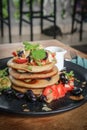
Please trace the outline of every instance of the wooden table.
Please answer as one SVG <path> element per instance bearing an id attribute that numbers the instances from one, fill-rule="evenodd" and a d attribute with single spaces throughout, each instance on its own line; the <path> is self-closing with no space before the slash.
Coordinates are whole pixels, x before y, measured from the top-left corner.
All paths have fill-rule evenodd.
<path id="1" fill-rule="evenodd" d="M 85 103 L 85 104 L 77 108 L 70 111 L 59 114 L 49 116 L 41 117 L 33 117 L 25 116 L 25 117 L 17 115 L 10 114 L 6 113 L 1 113 L 0 111 L 0 130 L 74 130 L 72 129 L 79 130 L 87 130 L 87 103 Z M 6 57 L 11 56 L 11 52 L 22 45 L 21 43 L 16 43 L 12 44 L 6 44 L 0 45 L 0 58 L 2 58 Z M 70 50 L 74 52 L 82 57 L 83 57 L 87 58 L 87 55 L 84 54 L 71 48 L 56 40 L 49 40 L 47 41 L 42 41 L 36 42 L 44 45 L 42 46 L 54 45 L 59 46 L 64 48 L 68 51 L 70 51 Z M 69 54 L 70 53 L 67 53 L 67 57 L 70 57 Z"/>

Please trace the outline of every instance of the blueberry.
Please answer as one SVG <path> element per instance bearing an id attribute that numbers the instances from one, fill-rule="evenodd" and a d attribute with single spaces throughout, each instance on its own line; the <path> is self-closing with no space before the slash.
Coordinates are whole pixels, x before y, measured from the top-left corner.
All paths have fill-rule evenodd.
<path id="1" fill-rule="evenodd" d="M 77 96 L 78 96 L 82 93 L 82 89 L 78 87 L 75 87 L 74 90 L 71 91 L 71 94 Z"/>
<path id="2" fill-rule="evenodd" d="M 63 79 L 65 79 L 65 73 L 61 73 L 60 76 L 60 80 Z"/>
<path id="3" fill-rule="evenodd" d="M 48 57 L 48 53 L 46 51 L 46 55 L 44 59 L 42 60 L 46 60 Z"/>
<path id="4" fill-rule="evenodd" d="M 37 100 L 36 95 L 35 97 L 31 97 L 31 101 L 35 102 Z"/>
<path id="5" fill-rule="evenodd" d="M 31 60 L 30 56 L 27 56 L 28 62 L 32 61 Z"/>
<path id="6" fill-rule="evenodd" d="M 32 101 L 36 101 L 37 99 L 35 95 L 32 90 L 27 90 L 27 92 L 25 94 L 28 100 Z"/>
<path id="7" fill-rule="evenodd" d="M 18 99 L 22 99 L 24 96 L 24 94 L 19 92 L 16 92 L 15 95 Z"/>
<path id="8" fill-rule="evenodd" d="M 69 80 L 65 78 L 65 84 L 68 84 L 69 82 Z"/>
<path id="9" fill-rule="evenodd" d="M 16 54 L 18 54 L 18 57 L 22 57 L 22 53 L 23 55 L 24 53 L 23 49 L 22 51 L 20 51 Z"/>
<path id="10" fill-rule="evenodd" d="M 13 89 L 9 88 L 8 89 L 4 89 L 2 92 L 3 94 L 8 95 L 12 95 L 13 93 Z"/>
<path id="11" fill-rule="evenodd" d="M 41 94 L 38 98 L 38 100 L 42 102 L 45 101 L 46 101 L 46 96 L 42 95 Z"/>

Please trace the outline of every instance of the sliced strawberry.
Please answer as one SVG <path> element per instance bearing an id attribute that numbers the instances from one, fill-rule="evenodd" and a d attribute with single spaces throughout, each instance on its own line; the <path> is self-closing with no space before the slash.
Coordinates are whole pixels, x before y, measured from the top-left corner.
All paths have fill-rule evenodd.
<path id="1" fill-rule="evenodd" d="M 57 89 L 57 85 L 55 84 L 56 85 L 52 85 L 51 87 L 53 91 L 53 95 L 54 99 L 58 99 L 59 98 L 59 94 Z"/>
<path id="2" fill-rule="evenodd" d="M 46 96 L 54 91 L 52 90 L 51 86 L 49 86 L 45 88 L 43 92 L 43 95 Z"/>
<path id="3" fill-rule="evenodd" d="M 16 52 L 12 52 L 12 54 L 13 56 L 17 56 L 17 53 Z"/>
<path id="4" fill-rule="evenodd" d="M 57 85 L 55 84 L 50 87 L 55 91 L 57 91 Z"/>
<path id="5" fill-rule="evenodd" d="M 74 86 L 69 84 L 65 84 L 65 87 L 66 91 L 70 91 L 74 89 Z"/>
<path id="6" fill-rule="evenodd" d="M 13 60 L 15 62 L 19 64 L 22 64 L 27 62 L 29 61 L 25 58 L 17 58 Z"/>
<path id="7" fill-rule="evenodd" d="M 60 99 L 58 98 L 64 97 L 67 91 L 63 84 L 61 83 L 57 85 L 56 84 L 51 86 L 46 87 L 43 92 L 43 95 L 46 96 L 47 100 L 47 102 L 51 102 L 53 100 Z"/>
<path id="8" fill-rule="evenodd" d="M 64 85 L 60 83 L 60 84 L 57 85 L 57 90 L 59 95 L 59 99 L 61 97 L 64 97 L 67 91 L 65 90 Z"/>
<path id="9" fill-rule="evenodd" d="M 48 103 L 52 101 L 53 100 L 59 99 L 58 98 L 58 94 L 57 89 L 54 89 L 54 86 L 49 86 L 45 88 L 43 92 L 43 95 L 46 96 L 46 100 Z M 52 89 L 52 87 L 53 87 L 53 88 Z"/>

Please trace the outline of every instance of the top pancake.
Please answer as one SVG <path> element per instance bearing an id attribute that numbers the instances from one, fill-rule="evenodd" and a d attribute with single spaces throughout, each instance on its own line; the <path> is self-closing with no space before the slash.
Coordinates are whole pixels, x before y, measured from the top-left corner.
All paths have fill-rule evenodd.
<path id="1" fill-rule="evenodd" d="M 36 66 L 32 65 L 24 64 L 20 64 L 13 62 L 13 59 L 10 59 L 7 63 L 8 67 L 10 67 L 17 70 L 20 70 L 28 72 L 36 73 L 40 72 L 47 71 L 51 70 L 54 66 L 56 62 L 55 60 L 51 62 L 50 62 L 47 64 L 42 66 L 38 66 L 34 65 Z"/>

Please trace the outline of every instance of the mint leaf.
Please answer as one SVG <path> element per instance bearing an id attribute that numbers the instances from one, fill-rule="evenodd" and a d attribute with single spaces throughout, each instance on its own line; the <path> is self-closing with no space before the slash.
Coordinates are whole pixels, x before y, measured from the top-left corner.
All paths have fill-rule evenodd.
<path id="1" fill-rule="evenodd" d="M 65 73 L 68 78 L 74 77 L 74 72 L 72 71 L 71 70 L 68 74 L 67 72 Z"/>
<path id="2" fill-rule="evenodd" d="M 33 50 L 38 49 L 39 45 L 40 44 L 32 44 L 26 41 L 24 42 L 23 42 L 25 50 L 27 51 L 28 50 L 32 51 Z"/>
<path id="3" fill-rule="evenodd" d="M 35 60 L 42 60 L 46 57 L 46 53 L 44 49 L 41 49 L 37 50 L 32 51 L 31 55 L 32 53 L 32 58 Z"/>

